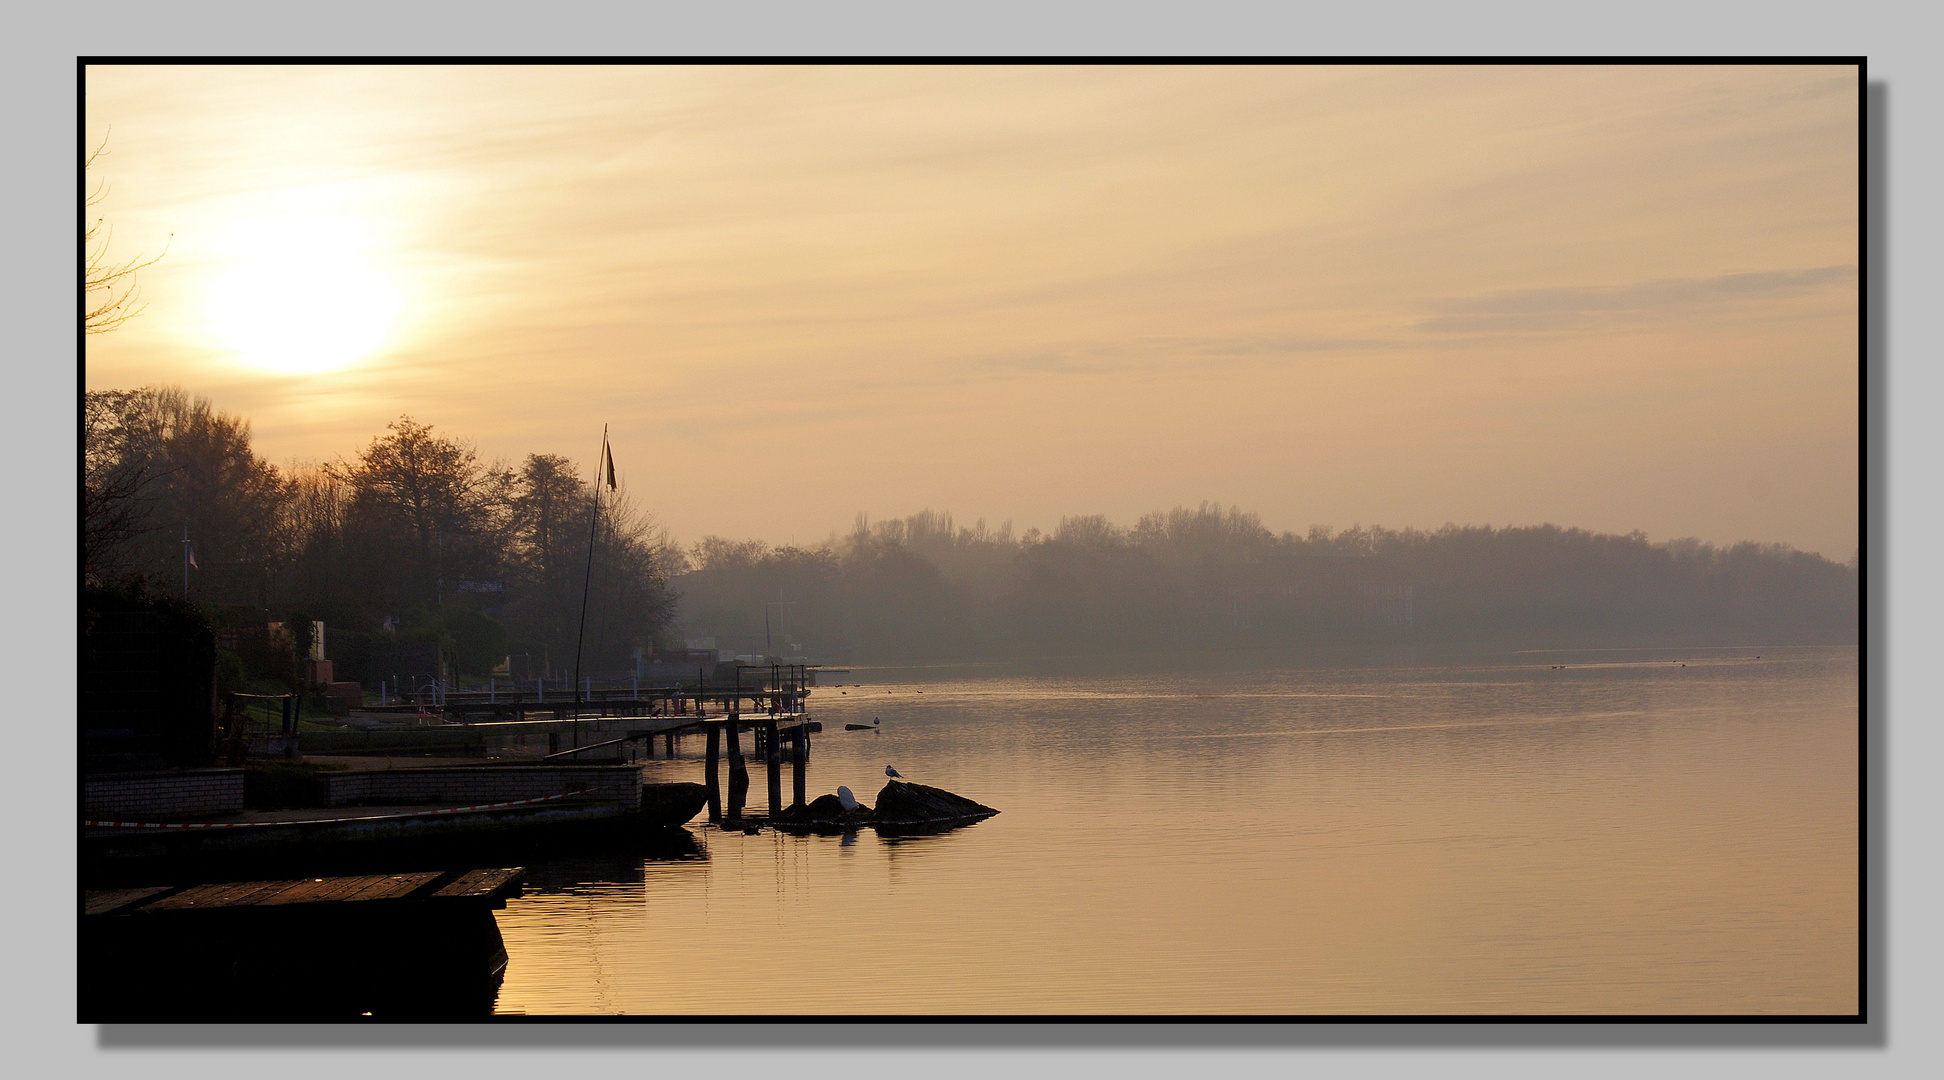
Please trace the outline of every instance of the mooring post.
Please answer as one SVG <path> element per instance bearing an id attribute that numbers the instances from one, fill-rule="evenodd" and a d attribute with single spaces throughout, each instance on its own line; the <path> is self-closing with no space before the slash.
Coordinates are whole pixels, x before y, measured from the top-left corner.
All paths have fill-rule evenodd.
<path id="1" fill-rule="evenodd" d="M 705 773 L 705 785 L 707 789 L 709 818 L 711 822 L 719 822 L 722 818 L 719 772 L 719 751 L 720 731 L 716 725 L 708 726 Z"/>
<path id="2" fill-rule="evenodd" d="M 665 757 L 669 760 L 674 760 L 676 749 L 676 737 L 672 729 L 664 736 L 665 740 Z"/>
<path id="3" fill-rule="evenodd" d="M 767 804 L 772 818 L 781 811 L 781 747 L 778 738 L 777 722 L 771 718 L 765 725 L 765 755 L 767 767 Z"/>
<path id="4" fill-rule="evenodd" d="M 793 731 L 792 748 L 792 772 L 793 806 L 801 810 L 806 804 L 806 766 L 807 753 L 805 725 L 800 723 Z"/>
<path id="5" fill-rule="evenodd" d="M 739 718 L 735 713 L 729 713 L 725 722 L 727 739 L 727 751 L 729 771 L 729 788 L 728 813 L 731 818 L 740 818 L 745 801 L 748 780 L 740 743 Z"/>

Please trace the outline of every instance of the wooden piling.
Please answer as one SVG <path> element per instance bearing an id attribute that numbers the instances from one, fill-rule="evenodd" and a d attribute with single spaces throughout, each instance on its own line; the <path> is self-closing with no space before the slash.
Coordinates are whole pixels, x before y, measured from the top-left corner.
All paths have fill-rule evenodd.
<path id="1" fill-rule="evenodd" d="M 728 816 L 732 819 L 740 818 L 745 802 L 748 781 L 746 768 L 741 749 L 738 715 L 731 713 L 726 720 L 729 766 L 729 785 Z"/>
<path id="2" fill-rule="evenodd" d="M 708 813 L 710 822 L 720 822 L 722 818 L 721 790 L 719 776 L 719 753 L 720 731 L 715 725 L 708 726 L 706 755 L 705 782 L 708 794 Z"/>
<path id="3" fill-rule="evenodd" d="M 676 752 L 676 735 L 671 731 L 665 735 L 665 758 L 669 760 L 673 760 Z"/>
<path id="4" fill-rule="evenodd" d="M 767 804 L 770 814 L 774 817 L 781 809 L 781 750 L 776 721 L 772 719 L 764 724 L 767 772 Z"/>
<path id="5" fill-rule="evenodd" d="M 793 729 L 792 748 L 792 772 L 793 806 L 800 809 L 806 805 L 806 775 L 807 745 L 806 724 L 800 723 Z"/>

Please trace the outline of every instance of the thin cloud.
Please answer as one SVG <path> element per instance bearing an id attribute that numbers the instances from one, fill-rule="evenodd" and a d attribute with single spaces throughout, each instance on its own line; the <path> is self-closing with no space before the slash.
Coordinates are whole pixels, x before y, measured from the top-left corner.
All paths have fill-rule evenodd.
<path id="1" fill-rule="evenodd" d="M 1148 337 L 1121 344 L 1100 344 L 1087 348 L 1029 351 L 953 359 L 952 366 L 957 372 L 1008 375 L 1129 373 L 1177 368 L 1189 364 L 1204 367 L 1211 362 L 1227 366 L 1269 362 L 1289 356 L 1368 351 L 1393 347 L 1398 343 L 1381 339 L 1290 335 L 1240 336 L 1216 337 Z"/>
<path id="2" fill-rule="evenodd" d="M 1515 291 L 1441 303 L 1443 314 L 1416 322 L 1414 329 L 1433 333 L 1464 333 L 1561 330 L 1604 321 L 1637 321 L 1783 299 L 1834 288 L 1853 286 L 1857 275 L 1854 263 L 1805 269 L 1743 273 L 1696 279 L 1666 279 L 1619 287 L 1571 287 Z"/>

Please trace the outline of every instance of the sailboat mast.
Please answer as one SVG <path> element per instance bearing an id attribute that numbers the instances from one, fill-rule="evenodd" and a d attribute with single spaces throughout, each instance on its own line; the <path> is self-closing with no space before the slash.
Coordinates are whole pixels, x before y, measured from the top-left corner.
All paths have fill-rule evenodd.
<path id="1" fill-rule="evenodd" d="M 582 702 L 581 662 L 591 578 L 591 571 L 598 525 L 600 498 L 599 494 L 608 453 L 608 426 L 604 424 L 601 449 L 597 457 L 595 481 L 593 487 L 593 516 L 590 523 L 590 538 L 576 651 L 574 682 L 574 696 L 576 723 L 578 729 L 579 709 Z M 578 746 L 578 730 L 576 742 Z"/>

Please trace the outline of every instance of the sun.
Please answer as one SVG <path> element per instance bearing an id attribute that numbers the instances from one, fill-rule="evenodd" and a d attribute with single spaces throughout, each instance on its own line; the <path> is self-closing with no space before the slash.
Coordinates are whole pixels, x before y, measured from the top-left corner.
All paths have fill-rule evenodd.
<path id="1" fill-rule="evenodd" d="M 324 217 L 286 217 L 234 223 L 226 232 L 220 247 L 228 259 L 209 287 L 207 312 L 211 333 L 245 365 L 261 370 L 290 374 L 329 372 L 359 363 L 385 347 L 393 336 L 404 301 L 395 275 L 387 272 L 361 221 Z"/>

